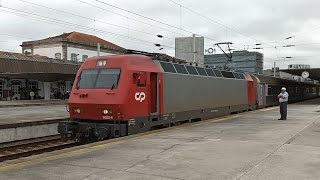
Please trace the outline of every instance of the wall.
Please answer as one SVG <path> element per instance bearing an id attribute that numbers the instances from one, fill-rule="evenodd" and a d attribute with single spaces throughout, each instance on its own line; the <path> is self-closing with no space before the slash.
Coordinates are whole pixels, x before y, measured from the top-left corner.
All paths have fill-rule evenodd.
<path id="1" fill-rule="evenodd" d="M 0 143 L 9 142 L 26 139 L 42 137 L 47 136 L 56 135 L 58 134 L 57 129 L 58 124 L 57 123 L 53 123 L 51 124 L 38 125 L 30 126 L 25 126 L 13 128 L 3 129 L 0 130 Z"/>
<path id="2" fill-rule="evenodd" d="M 97 51 L 82 49 L 72 47 L 68 47 L 67 49 L 68 55 L 67 59 L 70 60 L 71 60 L 71 53 L 80 54 L 77 57 L 78 61 L 81 62 L 82 62 L 82 56 L 84 55 L 88 55 L 89 58 L 95 56 L 97 56 Z M 115 54 L 110 53 L 100 52 L 100 56 L 113 55 Z"/>
<path id="3" fill-rule="evenodd" d="M 54 44 L 52 45 L 47 45 L 35 46 L 33 50 L 33 54 L 36 55 L 36 54 L 49 57 L 50 58 L 55 58 L 55 53 L 61 53 L 61 58 L 62 56 L 62 44 Z"/>
<path id="4" fill-rule="evenodd" d="M 176 58 L 185 60 L 188 62 L 193 62 L 193 40 L 194 42 L 193 37 L 181 37 L 179 38 L 175 38 L 175 56 Z M 201 65 L 205 64 L 204 63 L 204 38 L 202 37 L 196 37 L 195 43 L 196 57 L 196 62 Z"/>

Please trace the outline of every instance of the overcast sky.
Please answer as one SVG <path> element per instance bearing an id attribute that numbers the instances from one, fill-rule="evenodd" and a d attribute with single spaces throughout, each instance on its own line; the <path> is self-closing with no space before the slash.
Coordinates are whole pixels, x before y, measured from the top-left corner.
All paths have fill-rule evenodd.
<path id="1" fill-rule="evenodd" d="M 125 48 L 154 52 L 162 52 L 174 56 L 174 37 L 190 36 L 194 33 L 205 37 L 205 49 L 212 47 L 214 43 L 230 41 L 235 44 L 231 47 L 238 50 L 247 49 L 254 52 L 256 46 L 264 48 L 256 51 L 264 53 L 265 59 L 265 69 L 271 67 L 275 60 L 282 68 L 286 68 L 288 64 L 297 63 L 310 64 L 314 67 L 320 67 L 320 15 L 319 11 L 320 1 L 314 0 L 227 0 L 220 1 L 204 0 L 195 1 L 191 0 L 173 0 L 210 19 L 204 18 L 168 0 L 64 0 L 45 1 L 41 0 L 0 0 L 2 6 L 0 10 L 0 50 L 9 51 L 21 51 L 20 45 L 22 41 L 36 40 L 58 35 L 64 32 L 76 31 L 95 35 Z M 135 15 L 110 6 L 105 3 L 128 10 L 146 17 Z M 75 16 L 40 6 L 44 6 L 74 14 Z M 161 44 L 165 49 L 159 51 L 155 43 Z M 162 39 L 156 37 L 157 33 L 163 35 Z M 297 45 L 294 47 L 282 47 L 287 45 Z M 282 57 L 294 57 L 286 60 Z M 293 37 L 285 41 L 286 37 Z M 261 42 L 261 46 L 254 45 Z M 155 22 L 147 18 L 153 18 Z"/>

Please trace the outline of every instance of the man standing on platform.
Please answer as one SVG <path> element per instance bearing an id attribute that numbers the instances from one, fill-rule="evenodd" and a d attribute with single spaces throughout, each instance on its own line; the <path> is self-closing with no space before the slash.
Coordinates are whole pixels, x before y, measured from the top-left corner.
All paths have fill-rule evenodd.
<path id="1" fill-rule="evenodd" d="M 31 100 L 34 100 L 35 92 L 31 90 L 29 95 L 30 95 Z"/>
<path id="2" fill-rule="evenodd" d="M 280 120 L 286 120 L 287 118 L 287 107 L 289 94 L 286 92 L 286 88 L 284 87 L 281 88 L 281 93 L 277 96 L 279 100 L 280 108 L 280 112 L 281 118 L 277 119 Z"/>

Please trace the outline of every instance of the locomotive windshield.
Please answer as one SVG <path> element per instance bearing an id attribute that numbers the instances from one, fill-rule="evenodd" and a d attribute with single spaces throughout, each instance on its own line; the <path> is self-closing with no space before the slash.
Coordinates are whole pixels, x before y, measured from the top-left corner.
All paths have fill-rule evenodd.
<path id="1" fill-rule="evenodd" d="M 117 87 L 120 75 L 120 69 L 95 69 L 91 70 L 83 70 L 77 84 L 77 89 L 113 89 Z"/>

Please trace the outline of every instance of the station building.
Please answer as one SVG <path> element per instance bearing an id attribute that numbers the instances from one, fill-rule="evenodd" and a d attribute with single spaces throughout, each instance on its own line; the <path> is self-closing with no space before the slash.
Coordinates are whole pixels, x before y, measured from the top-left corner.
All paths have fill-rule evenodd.
<path id="1" fill-rule="evenodd" d="M 85 61 L 89 57 L 97 56 L 97 47 L 99 43 L 100 47 L 100 56 L 119 54 L 123 53 L 125 49 L 115 44 L 111 43 L 96 36 L 86 34 L 77 32 L 72 32 L 68 33 L 64 33 L 60 35 L 39 40 L 22 42 L 22 54 L 39 55 L 44 56 L 55 59 L 60 59 L 64 60 L 77 62 L 81 62 Z"/>
<path id="2" fill-rule="evenodd" d="M 244 50 L 242 51 L 233 51 L 232 54 L 232 61 L 228 63 L 228 67 L 231 69 L 244 72 L 248 72 L 252 73 L 261 74 L 263 73 L 263 54 L 258 52 L 251 52 Z M 225 64 L 228 60 L 228 59 L 225 54 L 206 54 L 208 55 L 204 55 L 204 64 L 210 66 L 218 68 L 226 66 L 225 65 Z"/>
<path id="3" fill-rule="evenodd" d="M 85 60 L 90 57 L 97 56 L 97 46 L 100 46 L 99 55 L 108 55 L 121 54 L 126 50 L 121 47 L 95 36 L 76 32 L 62 33 L 61 35 L 40 40 L 24 42 L 22 44 L 22 53 L 4 52 L 0 50 L 0 100 L 21 100 L 30 99 L 29 93 L 34 90 L 36 99 L 60 99 L 67 91 L 71 91 L 73 81 L 78 69 Z"/>

